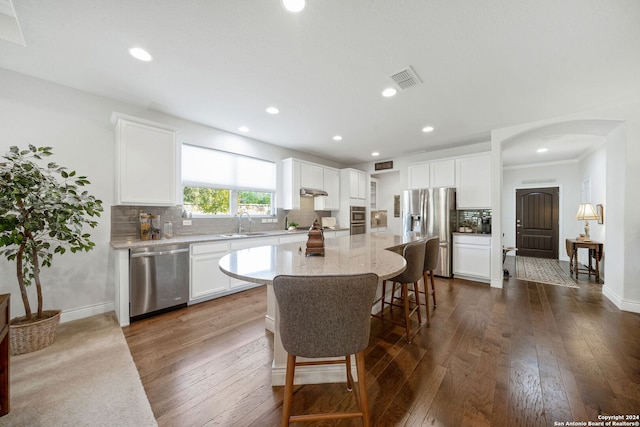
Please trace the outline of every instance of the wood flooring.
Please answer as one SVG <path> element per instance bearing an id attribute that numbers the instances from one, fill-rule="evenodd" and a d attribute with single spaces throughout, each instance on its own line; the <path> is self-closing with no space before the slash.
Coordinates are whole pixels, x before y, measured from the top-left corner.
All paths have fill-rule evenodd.
<path id="1" fill-rule="evenodd" d="M 619 310 L 602 295 L 600 285 L 581 277 L 578 289 L 521 281 L 513 277 L 504 280 L 503 290 L 460 279 L 436 279 L 438 307 L 432 311 L 431 327 L 422 326 L 410 345 L 405 342 L 402 327 L 373 318 L 370 344 L 366 352 L 367 382 L 373 426 L 557 426 L 572 421 L 598 421 L 598 415 L 640 415 L 640 315 Z M 261 287 L 138 322 L 123 329 L 132 355 L 159 426 L 279 426 L 281 421 L 283 387 L 272 387 L 270 383 L 273 337 L 264 327 L 266 308 L 266 288 Z M 292 413 L 350 409 L 356 402 L 343 384 L 298 385 L 295 390 Z M 344 420 L 307 425 L 361 425 L 360 421 Z"/>

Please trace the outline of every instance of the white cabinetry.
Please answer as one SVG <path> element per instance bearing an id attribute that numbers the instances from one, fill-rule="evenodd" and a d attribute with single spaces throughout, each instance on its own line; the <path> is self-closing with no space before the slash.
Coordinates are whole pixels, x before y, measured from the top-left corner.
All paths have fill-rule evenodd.
<path id="1" fill-rule="evenodd" d="M 208 243 L 194 244 L 190 245 L 190 301 L 214 296 L 223 293 L 229 290 L 230 282 L 230 277 L 223 273 L 219 268 L 219 260 L 229 252 L 229 242 L 217 242 L 215 243 Z"/>
<path id="2" fill-rule="evenodd" d="M 372 211 L 376 210 L 377 209 L 378 187 L 378 180 L 375 178 L 371 178 L 370 181 L 370 207 Z"/>
<path id="3" fill-rule="evenodd" d="M 421 164 L 411 165 L 408 168 L 408 179 L 409 189 L 413 189 L 430 188 L 430 163 L 419 163 Z"/>
<path id="4" fill-rule="evenodd" d="M 340 210 L 340 175 L 339 170 L 331 168 L 323 167 L 323 185 L 322 189 L 327 192 L 328 196 L 316 196 L 314 199 L 314 210 Z"/>
<path id="5" fill-rule="evenodd" d="M 325 239 L 339 237 L 345 236 L 349 236 L 350 232 L 349 230 L 324 230 L 323 234 Z"/>
<path id="6" fill-rule="evenodd" d="M 318 165 L 308 163 L 300 162 L 300 173 L 300 186 L 304 188 L 323 189 L 324 185 L 323 178 L 323 167 Z"/>
<path id="7" fill-rule="evenodd" d="M 116 172 L 115 199 L 117 205 L 145 205 L 170 206 L 177 204 L 177 185 L 179 174 L 179 154 L 176 142 L 176 135 L 177 129 L 157 123 L 118 113 L 112 113 L 112 121 L 115 125 L 116 143 Z"/>
<path id="8" fill-rule="evenodd" d="M 341 185 L 345 195 L 353 201 L 362 201 L 356 205 L 359 206 L 365 206 L 364 202 L 367 198 L 367 193 L 369 190 L 369 185 L 368 174 L 363 171 L 352 169 L 341 169 Z"/>
<path id="9" fill-rule="evenodd" d="M 306 233 L 295 233 L 297 234 L 288 235 L 279 237 L 279 241 L 277 241 L 281 244 L 283 243 L 300 242 L 306 242 L 308 238 L 308 234 Z"/>
<path id="10" fill-rule="evenodd" d="M 470 235 L 454 234 L 453 239 L 453 272 L 455 276 L 489 283 L 491 274 L 491 236 L 483 235 Z"/>
<path id="11" fill-rule="evenodd" d="M 449 159 L 443 160 L 427 162 L 411 165 L 408 168 L 408 181 L 410 189 L 418 189 L 434 187 L 456 187 L 456 163 L 455 159 Z"/>
<path id="12" fill-rule="evenodd" d="M 472 157 L 456 159 L 457 190 L 456 194 L 457 206 L 458 209 L 491 209 L 491 163 L 489 155 L 484 155 Z"/>
<path id="13" fill-rule="evenodd" d="M 429 168 L 430 178 L 430 187 L 456 187 L 455 159 L 450 160 L 446 160 L 430 162 Z"/>
<path id="14" fill-rule="evenodd" d="M 350 198 L 356 198 L 361 200 L 365 200 L 367 195 L 367 175 L 365 172 L 352 170 L 350 172 Z"/>
<path id="15" fill-rule="evenodd" d="M 282 196 L 278 198 L 280 207 L 286 210 L 300 209 L 301 168 L 299 161 L 292 158 L 289 158 L 282 160 Z"/>
<path id="16" fill-rule="evenodd" d="M 340 178 L 338 170 L 320 165 L 291 158 L 283 159 L 281 164 L 282 172 L 282 191 L 278 201 L 278 206 L 284 210 L 300 209 L 300 188 L 307 188 L 323 190 L 327 192 L 329 196 L 317 196 L 314 200 L 314 205 L 316 210 L 338 210 L 340 199 Z"/>

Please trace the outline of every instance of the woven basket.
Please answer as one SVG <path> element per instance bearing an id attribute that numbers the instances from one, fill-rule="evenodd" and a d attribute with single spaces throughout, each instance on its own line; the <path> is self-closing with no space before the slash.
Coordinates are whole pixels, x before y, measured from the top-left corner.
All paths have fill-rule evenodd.
<path id="1" fill-rule="evenodd" d="M 50 317 L 31 323 L 14 325 L 10 325 L 10 339 L 11 355 L 19 355 L 39 350 L 50 345 L 55 341 L 57 328 L 60 320 L 61 310 L 49 310 L 43 311 L 43 315 L 47 315 Z"/>

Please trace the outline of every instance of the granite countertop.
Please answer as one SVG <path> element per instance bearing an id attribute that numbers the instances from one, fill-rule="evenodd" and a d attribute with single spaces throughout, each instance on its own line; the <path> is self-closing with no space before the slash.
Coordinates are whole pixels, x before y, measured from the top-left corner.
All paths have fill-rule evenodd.
<path id="1" fill-rule="evenodd" d="M 372 233 L 352 236 L 345 236 L 325 240 L 325 256 L 305 256 L 304 247 L 298 242 L 259 247 L 234 251 L 224 256 L 219 263 L 221 270 L 230 276 L 255 283 L 270 284 L 275 276 L 282 274 L 297 275 L 343 275 L 368 273 L 373 272 L 383 280 L 397 275 L 406 268 L 406 261 L 402 256 L 386 249 L 405 243 L 403 236 Z"/>
<path id="2" fill-rule="evenodd" d="M 308 234 L 308 229 L 299 229 L 294 231 L 282 230 L 259 231 L 246 233 L 239 235 L 235 233 L 208 234 L 202 235 L 178 236 L 170 239 L 150 240 L 143 241 L 138 239 L 122 240 L 113 240 L 109 243 L 113 249 L 118 250 L 132 249 L 143 247 L 159 247 L 169 245 L 198 243 L 234 240 L 278 236 L 287 235 L 304 234 Z M 349 230 L 348 228 L 338 228 L 326 231 L 336 231 Z"/>

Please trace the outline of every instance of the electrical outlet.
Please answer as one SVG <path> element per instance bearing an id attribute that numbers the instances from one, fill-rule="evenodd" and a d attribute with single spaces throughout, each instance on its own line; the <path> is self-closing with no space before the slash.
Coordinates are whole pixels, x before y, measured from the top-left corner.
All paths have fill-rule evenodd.
<path id="1" fill-rule="evenodd" d="M 183 226 L 191 226 L 192 224 L 192 220 L 183 220 L 182 223 Z"/>

